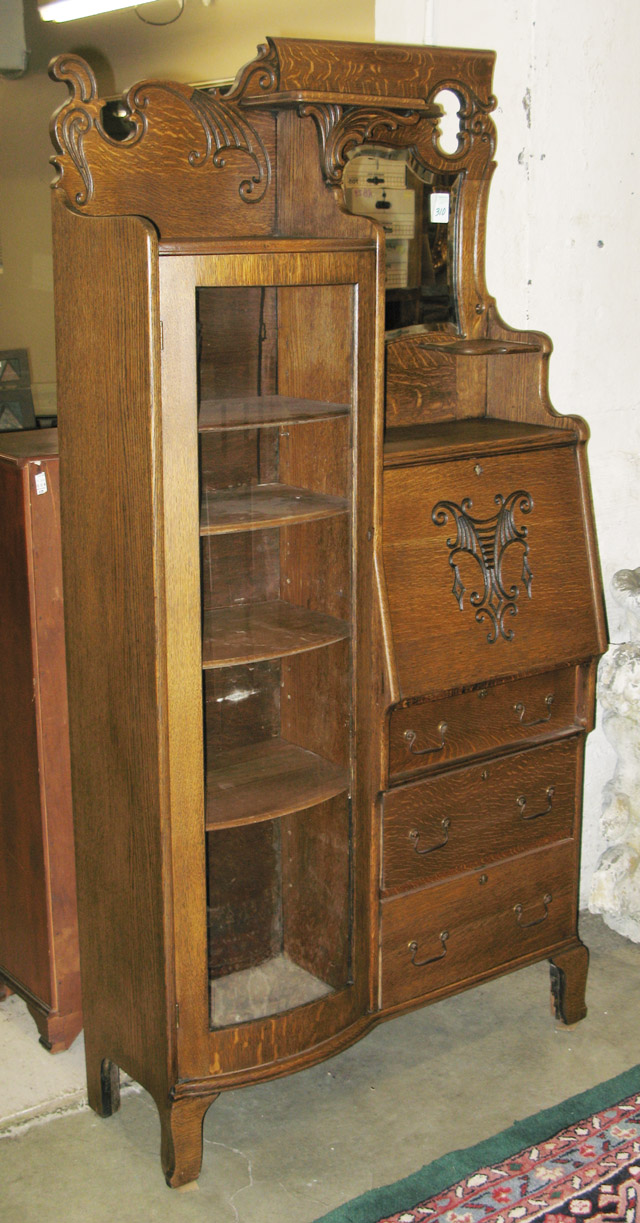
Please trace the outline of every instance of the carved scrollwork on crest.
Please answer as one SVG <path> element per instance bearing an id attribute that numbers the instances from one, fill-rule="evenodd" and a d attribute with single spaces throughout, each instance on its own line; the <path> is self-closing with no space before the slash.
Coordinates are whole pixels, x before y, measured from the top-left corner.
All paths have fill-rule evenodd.
<path id="1" fill-rule="evenodd" d="M 235 80 L 225 93 L 225 98 L 230 101 L 240 101 L 248 95 L 253 95 L 255 101 L 255 91 L 261 96 L 274 92 L 278 87 L 280 75 L 279 62 L 277 52 L 270 40 L 269 43 L 259 45 L 257 56 L 240 70 Z"/>
<path id="2" fill-rule="evenodd" d="M 444 153 L 439 146 L 439 131 L 436 126 L 432 134 L 432 154 L 441 169 L 447 168 L 454 170 L 457 164 L 466 162 L 475 149 L 478 160 L 488 164 L 495 150 L 496 136 L 495 126 L 490 116 L 497 104 L 496 96 L 490 95 L 484 100 L 467 83 L 454 78 L 439 80 L 427 101 L 433 102 L 435 97 L 442 92 L 452 92 L 458 99 L 461 105 L 458 111 L 459 127 L 457 149 L 452 153 Z"/>
<path id="3" fill-rule="evenodd" d="M 435 114 L 415 110 L 399 111 L 382 108 L 347 106 L 331 103 L 314 102 L 301 104 L 297 110 L 300 117 L 311 117 L 314 121 L 318 132 L 322 173 L 327 183 L 333 186 L 340 185 L 343 170 L 350 152 L 355 148 L 367 142 L 380 143 L 397 148 L 409 148 L 421 143 L 427 134 L 430 139 L 435 123 Z"/>
<path id="4" fill-rule="evenodd" d="M 498 508 L 495 514 L 484 519 L 471 516 L 472 498 L 464 498 L 460 505 L 443 499 L 434 506 L 431 517 L 436 526 L 444 526 L 452 516 L 456 526 L 456 536 L 446 541 L 449 552 L 449 563 L 454 575 L 452 591 L 462 611 L 466 589 L 460 573 L 459 561 L 464 554 L 472 557 L 479 567 L 483 582 L 483 590 L 473 590 L 469 597 L 470 605 L 475 608 L 475 618 L 478 623 L 488 620 L 491 626 L 486 638 L 491 645 L 500 637 L 507 641 L 513 640 L 514 630 L 505 628 L 505 616 L 517 616 L 520 587 L 514 583 L 506 585 L 503 574 L 503 564 L 507 549 L 517 544 L 522 550 L 521 580 L 527 594 L 531 599 L 532 574 L 528 559 L 529 547 L 527 527 L 516 523 L 515 513 L 528 514 L 534 509 L 531 495 L 523 490 L 517 490 L 505 497 L 498 493 L 493 499 Z"/>
<path id="5" fill-rule="evenodd" d="M 122 120 L 128 132 L 119 140 L 106 131 L 103 120 L 104 100 L 99 97 L 95 78 L 88 65 L 78 56 L 69 55 L 56 59 L 51 68 L 51 77 L 67 83 L 71 97 L 54 116 L 53 135 L 57 153 L 53 160 L 58 172 L 57 186 L 62 184 L 69 161 L 82 181 L 82 188 L 73 192 L 72 203 L 79 208 L 92 202 L 96 189 L 91 163 L 99 159 L 103 170 L 103 154 L 109 153 L 121 172 L 128 168 L 125 155 L 151 132 L 153 103 L 157 102 L 159 111 L 165 119 L 172 106 L 186 109 L 200 127 L 204 140 L 203 148 L 189 147 L 188 137 L 184 136 L 184 151 L 172 149 L 172 156 L 196 170 L 210 163 L 216 168 L 226 167 L 229 157 L 238 155 L 253 162 L 254 172 L 240 181 L 238 191 L 241 199 L 249 204 L 262 200 L 271 182 L 272 170 L 269 154 L 259 133 L 234 100 L 229 100 L 221 88 L 197 89 L 171 82 L 149 81 L 134 86 L 122 99 Z M 264 82 L 274 79 L 267 70 Z"/>
<path id="6" fill-rule="evenodd" d="M 64 157 L 68 156 L 80 176 L 83 186 L 74 196 L 75 204 L 81 206 L 87 204 L 94 194 L 94 180 L 85 151 L 85 139 L 94 128 L 101 139 L 118 147 L 118 143 L 105 132 L 102 120 L 104 101 L 98 96 L 97 82 L 89 66 L 81 57 L 74 55 L 64 55 L 54 61 L 50 69 L 51 78 L 67 83 L 71 97 L 54 115 L 52 126 L 52 137 L 59 156 L 55 156 L 52 160 L 58 172 L 60 183 L 64 175 Z M 146 124 L 145 117 L 137 113 L 132 113 L 127 116 L 130 132 L 125 141 L 129 147 L 139 141 L 144 133 Z"/>
<path id="7" fill-rule="evenodd" d="M 247 203 L 257 203 L 262 199 L 271 182 L 272 172 L 270 159 L 261 137 L 236 104 L 227 100 L 218 88 L 185 91 L 179 86 L 163 82 L 140 85 L 126 100 L 131 112 L 142 111 L 148 104 L 151 90 L 157 90 L 181 100 L 200 124 L 205 140 L 204 150 L 190 149 L 187 155 L 188 164 L 194 168 L 204 167 L 209 161 L 217 168 L 224 168 L 228 155 L 245 154 L 254 163 L 255 173 L 240 182 L 238 189 L 240 197 Z"/>

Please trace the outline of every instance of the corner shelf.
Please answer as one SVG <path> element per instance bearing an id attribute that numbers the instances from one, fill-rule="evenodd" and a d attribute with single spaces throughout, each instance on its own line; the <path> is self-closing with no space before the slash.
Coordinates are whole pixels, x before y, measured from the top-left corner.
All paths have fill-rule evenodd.
<path id="1" fill-rule="evenodd" d="M 440 342 L 432 339 L 416 340 L 416 347 L 430 351 L 450 354 L 457 356 L 485 357 L 499 355 L 506 356 L 527 353 L 536 353 L 542 351 L 539 344 L 526 342 L 487 338 L 469 338 L 456 337 L 444 339 Z"/>
<path id="2" fill-rule="evenodd" d="M 302 748 L 279 736 L 268 740 L 221 753 L 210 762 L 207 771 L 207 795 L 205 825 L 207 830 L 257 822 L 308 808 L 334 797 L 348 788 L 348 771 L 311 751 Z"/>
<path id="3" fill-rule="evenodd" d="M 312 611 L 279 600 L 271 602 L 248 603 L 208 610 L 204 615 L 203 634 L 203 669 L 214 668 L 287 656 L 315 649 L 349 637 L 351 628 L 348 623 L 323 613 Z"/>
<path id="4" fill-rule="evenodd" d="M 203 490 L 201 499 L 200 532 L 201 536 L 253 530 L 285 524 L 289 525 L 321 519 L 348 512 L 348 503 L 346 498 L 311 492 L 310 490 L 277 483 L 239 486 L 226 489 Z"/>
<path id="5" fill-rule="evenodd" d="M 298 421 L 328 419 L 349 414 L 351 405 L 343 403 L 337 404 L 303 398 L 295 398 L 277 395 L 207 400 L 201 401 L 199 413 L 199 432 L 218 430 L 244 429 L 291 423 Z"/>

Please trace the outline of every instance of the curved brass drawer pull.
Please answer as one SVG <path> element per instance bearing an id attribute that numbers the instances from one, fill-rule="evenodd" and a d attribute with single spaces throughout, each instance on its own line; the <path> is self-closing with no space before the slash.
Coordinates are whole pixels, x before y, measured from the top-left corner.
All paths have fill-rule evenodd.
<path id="1" fill-rule="evenodd" d="M 518 925 L 523 929 L 534 927 L 546 920 L 549 914 L 549 906 L 552 901 L 552 895 L 548 893 L 543 896 L 543 902 L 545 910 L 543 916 L 532 920 L 528 922 L 521 921 L 523 910 L 522 904 L 517 904 L 514 908 Z"/>
<path id="2" fill-rule="evenodd" d="M 525 809 L 527 802 L 526 796 L 521 795 L 515 800 L 518 806 L 523 820 L 534 820 L 551 812 L 555 791 L 555 787 L 551 785 L 546 789 L 547 805 L 543 810 L 528 814 L 525 814 Z"/>
<path id="3" fill-rule="evenodd" d="M 442 819 L 441 825 L 444 835 L 443 839 L 435 844 L 429 845 L 422 849 L 418 848 L 418 844 L 421 834 L 419 830 L 415 829 L 409 832 L 409 839 L 413 842 L 415 854 L 423 855 L 428 854 L 446 845 L 449 838 L 449 829 L 451 824 L 451 820 L 448 816 Z"/>
<path id="4" fill-rule="evenodd" d="M 548 722 L 550 720 L 552 712 L 552 707 L 554 700 L 554 694 L 552 693 L 545 697 L 545 704 L 547 711 L 546 715 L 540 718 L 528 721 L 524 721 L 525 709 L 524 703 L 520 702 L 514 705 L 514 710 L 518 716 L 519 723 L 526 727 L 531 727 Z"/>
<path id="5" fill-rule="evenodd" d="M 430 748 L 418 749 L 414 746 L 417 736 L 416 732 L 410 729 L 404 731 L 404 737 L 408 745 L 408 751 L 413 754 L 422 756 L 439 753 L 445 748 L 444 738 L 448 728 L 447 723 L 443 721 L 438 724 L 437 730 L 440 735 L 440 742 L 436 747 Z"/>
<path id="6" fill-rule="evenodd" d="M 449 935 L 447 930 L 441 932 L 439 937 L 442 945 L 442 951 L 436 955 L 420 961 L 415 958 L 418 950 L 418 944 L 415 940 L 408 944 L 408 948 L 412 952 L 411 961 L 414 966 L 419 967 L 423 967 L 442 959 L 447 954 L 447 942 Z"/>

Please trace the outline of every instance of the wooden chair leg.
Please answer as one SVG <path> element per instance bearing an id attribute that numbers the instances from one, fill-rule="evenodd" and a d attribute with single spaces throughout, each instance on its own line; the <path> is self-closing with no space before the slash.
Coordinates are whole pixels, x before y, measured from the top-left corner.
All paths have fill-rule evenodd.
<path id="1" fill-rule="evenodd" d="M 209 1107 L 218 1096 L 214 1095 L 182 1098 L 168 1103 L 166 1109 L 160 1109 L 161 1133 L 161 1158 L 167 1184 L 171 1187 L 178 1187 L 197 1180 L 201 1169 L 203 1146 L 202 1128 L 205 1114 Z"/>
<path id="2" fill-rule="evenodd" d="M 585 1000 L 587 973 L 589 961 L 589 951 L 579 940 L 574 946 L 559 952 L 550 958 L 551 984 L 552 998 L 557 1018 L 568 1027 L 585 1018 L 587 1011 Z"/>

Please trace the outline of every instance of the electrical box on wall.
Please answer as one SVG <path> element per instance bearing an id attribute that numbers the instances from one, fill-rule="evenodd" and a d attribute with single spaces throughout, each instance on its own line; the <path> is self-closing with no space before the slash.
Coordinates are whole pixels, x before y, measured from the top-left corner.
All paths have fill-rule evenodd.
<path id="1" fill-rule="evenodd" d="M 23 0 L 3 0 L 0 10 L 0 74 L 21 74 L 26 70 L 28 56 L 26 46 L 24 26 Z"/>

